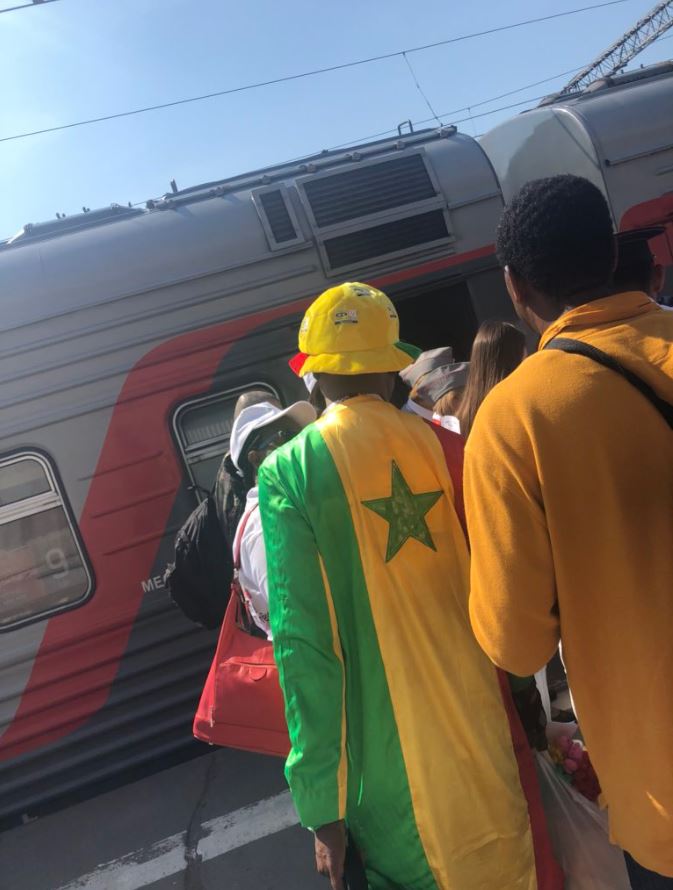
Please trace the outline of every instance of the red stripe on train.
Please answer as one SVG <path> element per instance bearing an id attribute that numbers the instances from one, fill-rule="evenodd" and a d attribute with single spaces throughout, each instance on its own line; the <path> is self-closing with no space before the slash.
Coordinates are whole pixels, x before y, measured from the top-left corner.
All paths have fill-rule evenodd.
<path id="1" fill-rule="evenodd" d="M 141 581 L 151 575 L 153 564 L 184 474 L 170 432 L 170 417 L 176 403 L 209 390 L 219 365 L 233 344 L 257 326 L 304 308 L 301 301 L 249 317 L 180 336 L 158 346 L 141 359 L 129 373 L 117 401 L 79 522 L 99 584 L 90 602 L 81 608 L 50 619 L 25 691 L 14 718 L 0 742 L 0 759 L 6 759 L 49 743 L 72 732 L 106 703 L 143 596 Z M 125 511 L 122 504 L 137 498 L 139 494 L 148 494 L 148 499 Z M 142 461 L 143 454 L 156 455 L 150 460 Z M 141 462 L 129 465 L 130 456 Z"/>
<path id="2" fill-rule="evenodd" d="M 368 283 L 382 289 L 390 285 L 416 278 L 449 268 L 455 265 L 460 265 L 488 257 L 494 253 L 496 247 L 492 244 L 457 255 L 428 262 L 420 266 L 402 270 L 372 279 L 368 279 Z"/>

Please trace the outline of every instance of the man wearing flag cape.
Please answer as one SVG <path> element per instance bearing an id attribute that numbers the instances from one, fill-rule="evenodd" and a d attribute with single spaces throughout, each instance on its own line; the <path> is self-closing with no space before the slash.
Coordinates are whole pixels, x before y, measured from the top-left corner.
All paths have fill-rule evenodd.
<path id="1" fill-rule="evenodd" d="M 468 614 L 469 551 L 461 522 L 462 443 L 459 437 L 388 404 L 396 374 L 411 363 L 414 349 L 399 341 L 399 320 L 393 303 L 381 292 L 365 284 L 347 283 L 324 292 L 307 311 L 298 335 L 301 352 L 291 364 L 300 375 L 315 374 L 327 404 L 325 414 L 264 462 L 259 472 L 260 505 L 267 551 L 271 623 L 292 748 L 285 770 L 301 823 L 315 832 L 317 868 L 341 890 L 348 830 L 363 857 L 371 890 L 560 890 L 563 880 L 550 850 L 531 756 L 505 680 L 481 651 L 472 634 Z"/>

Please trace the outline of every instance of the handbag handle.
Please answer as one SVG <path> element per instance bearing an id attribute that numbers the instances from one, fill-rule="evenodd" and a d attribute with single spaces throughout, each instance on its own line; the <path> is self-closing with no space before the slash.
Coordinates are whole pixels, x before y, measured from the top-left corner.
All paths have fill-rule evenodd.
<path id="1" fill-rule="evenodd" d="M 240 521 L 236 531 L 232 548 L 233 566 L 235 570 L 240 569 L 240 554 L 242 539 L 249 520 L 256 509 L 258 509 L 258 504 L 255 504 L 251 510 L 244 514 Z"/>
<path id="2" fill-rule="evenodd" d="M 251 510 L 243 515 L 236 532 L 232 549 L 234 576 L 231 583 L 231 594 L 236 598 L 237 606 L 235 622 L 238 627 L 249 635 L 266 639 L 266 635 L 252 620 L 238 576 L 238 571 L 240 567 L 240 553 L 242 540 L 248 521 L 258 507 L 257 503 Z"/>

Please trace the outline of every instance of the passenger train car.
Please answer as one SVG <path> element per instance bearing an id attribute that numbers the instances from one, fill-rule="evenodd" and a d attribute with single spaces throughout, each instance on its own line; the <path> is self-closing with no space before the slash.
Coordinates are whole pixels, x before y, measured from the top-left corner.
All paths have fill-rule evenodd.
<path id="1" fill-rule="evenodd" d="M 131 770 L 192 752 L 191 720 L 214 647 L 214 635 L 191 624 L 170 604 L 162 580 L 176 531 L 213 479 L 227 444 L 235 399 L 246 388 L 264 388 L 287 402 L 302 396 L 303 386 L 287 368 L 302 310 L 324 288 L 345 279 L 366 280 L 386 290 L 398 305 L 404 338 L 426 348 L 451 343 L 458 358 L 466 359 L 479 321 L 511 313 L 494 252 L 494 231 L 504 203 L 529 178 L 561 172 L 584 174 L 605 192 L 618 228 L 661 222 L 668 228 L 655 247 L 673 285 L 673 62 L 597 83 L 585 92 L 546 103 L 497 127 L 478 141 L 449 127 L 384 140 L 170 193 L 142 208 L 117 206 L 26 227 L 0 246 L 0 550 L 0 819 L 21 816 Z"/>

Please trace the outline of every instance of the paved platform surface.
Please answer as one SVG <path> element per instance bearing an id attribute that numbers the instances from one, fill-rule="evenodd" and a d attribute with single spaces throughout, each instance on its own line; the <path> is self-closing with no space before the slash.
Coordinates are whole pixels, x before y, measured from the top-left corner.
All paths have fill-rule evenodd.
<path id="1" fill-rule="evenodd" d="M 0 889 L 10 890 L 174 890 L 326 890 L 326 881 L 314 874 L 311 835 L 300 828 L 286 788 L 280 760 L 220 749 L 207 755 L 0 834 Z"/>

